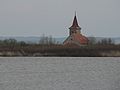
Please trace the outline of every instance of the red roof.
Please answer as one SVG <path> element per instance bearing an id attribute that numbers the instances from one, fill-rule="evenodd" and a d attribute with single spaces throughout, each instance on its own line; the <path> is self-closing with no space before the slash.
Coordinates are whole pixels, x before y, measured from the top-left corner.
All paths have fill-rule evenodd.
<path id="1" fill-rule="evenodd" d="M 81 34 L 76 34 L 72 36 L 72 39 L 75 41 L 80 43 L 81 44 L 87 44 L 88 42 L 88 38 L 84 36 Z"/>

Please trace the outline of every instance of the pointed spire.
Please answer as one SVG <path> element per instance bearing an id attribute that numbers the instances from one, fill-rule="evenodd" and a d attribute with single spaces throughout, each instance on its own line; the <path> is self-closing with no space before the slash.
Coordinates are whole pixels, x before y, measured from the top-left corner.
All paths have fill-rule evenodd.
<path id="1" fill-rule="evenodd" d="M 75 10 L 75 14 L 72 26 L 70 27 L 79 27 L 77 20 L 76 13 L 76 12 Z"/>

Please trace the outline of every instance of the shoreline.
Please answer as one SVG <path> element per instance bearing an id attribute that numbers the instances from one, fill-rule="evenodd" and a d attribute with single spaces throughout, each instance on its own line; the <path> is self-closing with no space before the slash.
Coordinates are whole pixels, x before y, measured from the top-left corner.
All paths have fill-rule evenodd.
<path id="1" fill-rule="evenodd" d="M 41 47 L 37 47 L 37 46 L 35 47 L 31 46 L 33 47 L 29 46 L 31 47 L 27 47 L 17 48 L 18 47 L 10 48 L 8 47 L 4 48 L 0 48 L 0 57 L 120 57 L 120 51 L 119 47 L 112 47 L 114 48 L 110 47 L 112 48 L 108 47 L 81 47 L 77 48 L 79 47 L 75 48 L 77 47 L 72 48 L 68 47 L 43 47 L 45 48 Z"/>

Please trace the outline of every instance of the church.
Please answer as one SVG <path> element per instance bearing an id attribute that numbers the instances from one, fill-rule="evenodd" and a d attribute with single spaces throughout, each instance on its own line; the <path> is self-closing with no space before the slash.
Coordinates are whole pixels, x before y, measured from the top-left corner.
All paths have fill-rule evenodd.
<path id="1" fill-rule="evenodd" d="M 76 12 L 74 18 L 72 25 L 69 29 L 69 35 L 65 41 L 64 40 L 63 45 L 70 45 L 68 46 L 72 45 L 73 46 L 74 45 L 79 46 L 83 46 L 88 45 L 89 40 L 88 39 L 87 37 L 81 34 L 81 28 L 78 23 L 76 15 Z"/>

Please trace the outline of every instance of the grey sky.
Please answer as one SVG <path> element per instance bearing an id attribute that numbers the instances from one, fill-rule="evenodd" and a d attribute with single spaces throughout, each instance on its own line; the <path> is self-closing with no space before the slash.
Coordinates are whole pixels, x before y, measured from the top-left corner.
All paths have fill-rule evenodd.
<path id="1" fill-rule="evenodd" d="M 43 34 L 47 35 L 51 35 L 54 37 L 63 37 L 68 36 L 69 26 L 70 28 L 73 18 L 75 10 L 76 12 L 77 10 L 77 16 L 79 24 L 82 28 L 82 33 L 86 35 L 87 36 L 99 36 L 116 37 L 120 36 L 120 10 L 119 12 L 120 6 L 120 0 L 0 0 L 0 36 L 40 36 Z"/>

